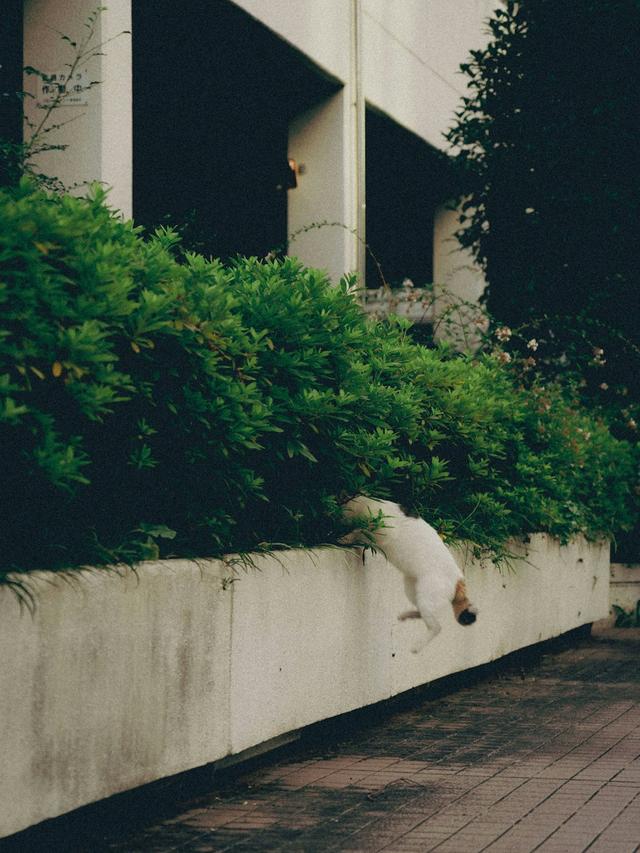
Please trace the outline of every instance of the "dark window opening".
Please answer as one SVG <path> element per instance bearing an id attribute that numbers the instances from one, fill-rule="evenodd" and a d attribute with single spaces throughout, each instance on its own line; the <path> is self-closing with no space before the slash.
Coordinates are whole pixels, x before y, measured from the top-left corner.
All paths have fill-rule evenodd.
<path id="1" fill-rule="evenodd" d="M 22 0 L 3 0 L 2 9 L 2 23 L 0 27 L 0 141 L 13 144 L 22 142 L 22 101 L 19 95 L 23 89 L 23 7 Z M 0 156 L 0 186 L 14 182 L 16 175 L 13 168 L 12 158 Z"/>
<path id="2" fill-rule="evenodd" d="M 186 242 L 205 253 L 225 258 L 238 254 L 262 256 L 275 249 L 284 252 L 287 238 L 287 194 L 291 181 L 287 147 L 289 123 L 294 116 L 333 93 L 339 87 L 264 26 L 227 0 L 193 0 L 187 4 L 159 0 L 150 5 L 139 0 L 133 3 L 134 219 L 149 228 L 164 223 L 179 224 L 187 222 Z"/>
<path id="3" fill-rule="evenodd" d="M 436 208 L 447 200 L 451 191 L 450 169 L 446 156 L 432 147 L 422 139 L 386 117 L 367 108 L 366 117 L 366 227 L 367 242 L 376 260 L 367 253 L 366 286 L 376 288 L 383 284 L 376 262 L 380 264 L 385 281 L 393 286 L 400 285 L 404 278 L 410 278 L 417 287 L 431 282 L 433 278 L 433 228 Z"/>

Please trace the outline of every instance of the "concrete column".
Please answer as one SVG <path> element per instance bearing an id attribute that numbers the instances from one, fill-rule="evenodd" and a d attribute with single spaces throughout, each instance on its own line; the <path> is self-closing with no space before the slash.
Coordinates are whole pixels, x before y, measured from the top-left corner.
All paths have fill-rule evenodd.
<path id="1" fill-rule="evenodd" d="M 291 123 L 289 133 L 289 155 L 299 164 L 298 188 L 289 193 L 288 232 L 295 237 L 290 244 L 289 253 L 298 256 L 305 264 L 326 269 L 335 281 L 347 272 L 355 272 L 364 285 L 365 258 L 365 163 L 364 128 L 365 106 L 362 78 L 362 33 L 360 0 L 353 0 L 341 10 L 340 27 L 350 32 L 349 51 L 350 61 L 341 90 L 331 98 L 300 115 Z"/>
<path id="2" fill-rule="evenodd" d="M 436 325 L 436 337 L 447 339 L 463 350 L 469 347 L 475 348 L 479 342 L 477 329 L 469 326 L 473 319 L 480 321 L 480 313 L 473 318 L 468 308 L 462 307 L 449 314 L 454 322 L 450 327 L 445 324 L 438 324 L 438 319 L 453 306 L 463 302 L 477 304 L 487 284 L 482 271 L 476 263 L 470 250 L 461 248 L 455 235 L 459 227 L 459 211 L 450 205 L 443 205 L 437 209 L 434 218 L 433 253 L 433 275 L 436 297 L 434 308 L 434 318 Z"/>
<path id="3" fill-rule="evenodd" d="M 132 209 L 132 182 L 131 37 L 128 32 L 131 22 L 131 0 L 110 0 L 108 8 L 98 16 L 92 44 L 101 45 L 104 55 L 91 58 L 79 68 L 87 80 L 101 82 L 87 92 L 82 104 L 61 106 L 54 110 L 49 124 L 63 124 L 60 128 L 47 134 L 47 143 L 66 146 L 65 150 L 44 152 L 38 159 L 38 166 L 44 174 L 58 177 L 72 192 L 83 194 L 89 182 L 98 181 L 110 188 L 110 205 L 130 217 Z M 61 34 L 78 43 L 89 33 L 86 24 L 96 5 L 95 0 L 24 0 L 24 63 L 47 73 L 65 74 L 76 53 Z M 26 99 L 26 114 L 31 121 L 38 125 L 44 113 L 37 105 L 42 95 L 37 76 L 25 74 L 24 89 L 35 97 Z"/>
<path id="4" fill-rule="evenodd" d="M 362 287 L 365 283 L 366 269 L 366 215 L 365 112 L 366 107 L 363 74 L 364 40 L 362 0 L 351 0 L 351 31 L 349 94 L 351 102 L 351 120 L 350 135 L 354 168 L 353 183 L 351 189 L 353 199 L 356 242 L 356 262 L 355 271 Z"/>
<path id="5" fill-rule="evenodd" d="M 349 87 L 345 87 L 326 101 L 298 116 L 292 123 L 289 130 L 289 156 L 294 158 L 299 166 L 298 187 L 288 193 L 288 233 L 293 237 L 289 246 L 289 254 L 297 256 L 307 265 L 327 270 L 332 279 L 337 281 L 344 273 L 356 270 L 358 262 L 358 242 L 354 233 L 357 226 L 355 199 L 355 165 L 352 154 L 352 112 Z"/>
<path id="6" fill-rule="evenodd" d="M 105 44 L 104 55 L 101 59 L 101 128 L 100 141 L 101 173 L 100 180 L 111 188 L 109 198 L 111 206 L 121 211 L 125 217 L 132 217 L 133 135 L 132 86 L 131 0 L 108 0 L 107 9 L 102 14 L 102 39 Z"/>
<path id="7" fill-rule="evenodd" d="M 433 281 L 458 298 L 477 303 L 486 285 L 483 273 L 476 263 L 470 250 L 461 248 L 455 235 L 460 226 L 458 221 L 459 211 L 448 205 L 443 205 L 437 209 L 434 217 L 433 256 Z"/>

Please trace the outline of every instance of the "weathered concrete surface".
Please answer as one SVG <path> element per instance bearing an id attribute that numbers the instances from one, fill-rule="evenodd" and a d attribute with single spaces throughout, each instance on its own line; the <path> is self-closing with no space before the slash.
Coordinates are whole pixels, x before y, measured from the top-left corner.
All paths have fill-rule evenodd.
<path id="1" fill-rule="evenodd" d="M 610 577 L 610 605 L 617 605 L 627 612 L 634 612 L 640 598 L 640 566 L 636 564 L 632 565 L 619 563 L 612 563 Z"/>
<path id="2" fill-rule="evenodd" d="M 454 693 L 451 686 L 409 697 L 394 713 L 380 711 L 323 732 L 255 768 L 199 781 L 187 796 L 177 785 L 159 808 L 154 793 L 80 812 L 12 840 L 6 853 L 93 853 L 98 850 L 144 853 L 250 851 L 254 853 L 321 853 L 339 851 L 354 853 L 423 853 L 434 850 L 456 853 L 579 853 L 634 853 L 640 838 L 640 676 L 638 658 L 640 631 L 610 629 L 595 640 L 577 639 L 522 654 L 490 671 L 463 677 Z"/>
<path id="3" fill-rule="evenodd" d="M 0 718 L 2 725 L 0 788 L 0 836 L 95 800 L 216 759 L 229 751 L 229 658 L 231 595 L 221 592 L 219 564 L 211 563 L 202 568 L 185 561 L 168 561 L 163 565 L 145 564 L 120 576 L 106 571 L 84 572 L 63 578 L 42 574 L 29 580 L 36 602 L 35 614 L 20 609 L 11 591 L 0 588 L 0 644 L 3 660 L 0 678 Z"/>
<path id="4" fill-rule="evenodd" d="M 9 589 L 0 589 L 0 638 L 4 663 L 0 675 L 0 717 L 3 727 L 0 785 L 0 837 L 115 793 L 235 754 L 308 724 L 367 705 L 442 676 L 490 661 L 511 651 L 606 616 L 608 609 L 608 548 L 577 543 L 564 548 L 535 535 L 510 574 L 471 562 L 466 568 L 470 594 L 481 611 L 477 624 L 463 629 L 445 612 L 442 633 L 417 655 L 410 649 L 427 631 L 420 622 L 398 624 L 396 615 L 406 608 L 401 577 L 380 555 L 362 560 L 359 553 L 322 548 L 311 552 L 282 552 L 281 558 L 258 558 L 257 567 L 228 584 L 231 569 L 222 562 L 142 564 L 135 573 L 84 572 L 63 579 L 43 572 L 30 580 L 38 604 L 34 616 L 21 610 Z"/>

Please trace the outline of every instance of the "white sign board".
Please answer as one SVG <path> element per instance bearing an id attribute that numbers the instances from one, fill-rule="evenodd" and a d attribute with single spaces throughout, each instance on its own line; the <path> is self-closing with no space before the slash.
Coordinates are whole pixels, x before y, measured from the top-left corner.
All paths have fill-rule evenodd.
<path id="1" fill-rule="evenodd" d="M 88 95 L 90 80 L 87 70 L 76 70 L 71 76 L 67 70 L 59 73 L 45 73 L 39 79 L 38 105 L 42 107 L 50 106 L 60 96 L 59 106 L 88 106 Z"/>

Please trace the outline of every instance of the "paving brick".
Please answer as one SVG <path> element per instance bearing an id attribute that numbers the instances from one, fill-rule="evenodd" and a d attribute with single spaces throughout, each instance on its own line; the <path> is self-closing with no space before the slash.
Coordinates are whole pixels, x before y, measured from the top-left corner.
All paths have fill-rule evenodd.
<path id="1" fill-rule="evenodd" d="M 620 787 L 616 789 L 603 788 L 577 811 L 573 816 L 550 836 L 548 840 L 540 848 L 541 853 L 550 853 L 557 850 L 585 849 L 605 830 L 611 825 L 617 816 L 621 814 L 637 795 L 633 790 Z M 637 842 L 640 841 L 640 826 L 638 826 Z"/>
<path id="2" fill-rule="evenodd" d="M 328 742 L 298 743 L 249 771 L 237 767 L 196 799 L 179 801 L 165 814 L 136 812 L 108 823 L 57 820 L 29 847 L 22 837 L 8 853 L 55 853 L 98 850 L 115 853 L 197 853 L 267 853 L 379 853 L 481 853 L 579 853 L 633 853 L 640 843 L 640 672 L 636 646 L 618 641 L 586 641 L 575 648 L 546 654 L 533 670 L 500 673 L 437 699 L 424 698 L 393 713 L 335 735 Z"/>
<path id="3" fill-rule="evenodd" d="M 314 782 L 315 785 L 324 788 L 330 788 L 337 789 L 349 787 L 357 783 L 362 783 L 370 775 L 370 771 L 360 771 L 348 769 L 337 771 L 321 777 Z"/>
<path id="4" fill-rule="evenodd" d="M 289 789 L 295 789 L 300 788 L 318 781 L 323 778 L 329 776 L 332 772 L 330 768 L 324 767 L 317 767 L 310 766 L 297 771 L 291 774 L 286 775 L 281 781 L 282 786 Z"/>

